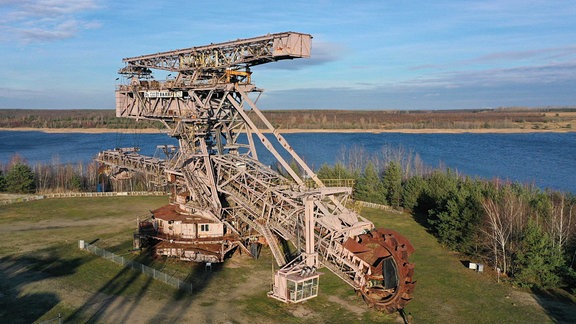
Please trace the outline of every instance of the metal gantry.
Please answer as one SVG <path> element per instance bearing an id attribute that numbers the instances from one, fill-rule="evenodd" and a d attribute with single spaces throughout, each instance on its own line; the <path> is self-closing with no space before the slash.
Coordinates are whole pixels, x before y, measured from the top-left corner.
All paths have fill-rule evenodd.
<path id="1" fill-rule="evenodd" d="M 385 311 L 401 310 L 410 299 L 414 287 L 413 266 L 407 259 L 414 249 L 409 242 L 395 231 L 375 228 L 372 223 L 346 207 L 351 191 L 350 187 L 326 187 L 259 110 L 249 94 L 261 92 L 252 82 L 250 67 L 275 61 L 310 57 L 312 35 L 292 32 L 286 32 L 124 59 L 125 66 L 119 72 L 127 81 L 116 88 L 116 112 L 118 117 L 161 121 L 166 128 L 168 135 L 177 139 L 180 147 L 171 149 L 166 159 L 160 160 L 142 156 L 133 150 L 119 149 L 101 152 L 96 159 L 115 173 L 124 170 L 143 172 L 160 184 L 167 183 L 172 189 L 170 204 L 155 211 L 151 218 L 141 221 L 135 239 L 138 245 L 145 241 L 155 244 L 157 253 L 197 262 L 221 262 L 237 248 L 256 255 L 262 242 L 268 245 L 279 267 L 270 296 L 285 302 L 297 302 L 317 296 L 318 287 L 318 268 L 325 266 L 360 293 L 369 305 Z M 279 163 L 282 174 L 261 163 L 258 158 L 255 142 L 260 141 Z M 177 74 L 164 80 L 155 80 L 152 70 L 165 70 Z M 295 256 L 283 250 L 281 241 L 290 241 L 298 249 Z M 291 168 L 285 156 L 296 162 L 300 173 Z"/>

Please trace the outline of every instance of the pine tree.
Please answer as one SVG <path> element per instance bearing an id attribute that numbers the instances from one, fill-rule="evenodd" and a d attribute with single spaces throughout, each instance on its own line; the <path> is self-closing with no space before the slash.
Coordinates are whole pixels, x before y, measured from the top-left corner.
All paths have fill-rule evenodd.
<path id="1" fill-rule="evenodd" d="M 391 162 L 386 169 L 383 178 L 383 184 L 386 195 L 387 202 L 392 206 L 399 207 L 401 202 L 402 190 L 402 171 L 399 162 Z"/>
<path id="2" fill-rule="evenodd" d="M 327 164 L 323 164 L 316 173 L 320 179 L 354 179 L 356 178 L 353 173 L 348 170 L 341 162 L 338 162 L 332 167 Z"/>
<path id="3" fill-rule="evenodd" d="M 8 192 L 17 193 L 34 193 L 36 188 L 35 183 L 34 174 L 32 170 L 28 165 L 21 163 L 15 163 L 12 167 L 6 176 L 6 186 Z"/>
<path id="4" fill-rule="evenodd" d="M 552 241 L 548 235 L 542 231 L 542 229 L 532 221 L 529 222 L 522 235 L 519 249 L 514 258 L 514 280 L 521 286 L 528 287 L 549 288 L 558 286 L 561 280 L 559 275 L 560 271 L 564 266 L 564 262 L 562 256 L 561 251 L 553 246 Z"/>
<path id="5" fill-rule="evenodd" d="M 364 170 L 364 171 L 357 181 L 355 188 L 355 199 L 374 203 L 383 204 L 387 203 L 385 202 L 386 193 L 381 180 L 374 166 L 370 161 L 367 165 Z"/>
<path id="6" fill-rule="evenodd" d="M 317 176 L 321 179 L 331 179 L 332 177 L 333 170 L 332 169 L 328 164 L 325 163 L 321 165 L 321 167 L 316 172 Z"/>
<path id="7" fill-rule="evenodd" d="M 413 210 L 418 207 L 418 201 L 425 189 L 426 183 L 423 177 L 419 176 L 413 176 L 408 179 L 403 185 L 402 198 L 402 206 L 409 210 Z"/>

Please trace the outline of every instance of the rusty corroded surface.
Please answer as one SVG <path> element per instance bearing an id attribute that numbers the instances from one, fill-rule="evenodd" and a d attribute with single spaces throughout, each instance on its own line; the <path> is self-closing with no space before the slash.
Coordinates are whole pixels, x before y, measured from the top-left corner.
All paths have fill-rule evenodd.
<path id="1" fill-rule="evenodd" d="M 254 85 L 250 67 L 275 61 L 310 57 L 311 35 L 288 32 L 124 59 L 126 66 L 119 71 L 123 83 L 116 88 L 116 112 L 118 117 L 160 121 L 167 129 L 167 134 L 178 140 L 178 146 L 162 146 L 166 160 L 139 155 L 135 148 L 109 150 L 99 154 L 97 160 L 107 166 L 104 170 L 118 181 L 136 172 L 143 173 L 153 186 L 169 187 L 172 194 L 169 205 L 153 211 L 154 217 L 141 222 L 140 237 L 135 237 L 135 247 L 148 238 L 160 243 L 157 248 L 158 253 L 196 262 L 220 262 L 237 247 L 245 251 L 257 251 L 257 242 L 266 242 L 278 266 L 285 271 L 287 281 L 290 273 L 297 270 L 294 261 L 299 259 L 304 270 L 324 266 L 361 294 L 369 305 L 384 311 L 395 311 L 403 308 L 410 299 L 413 288 L 413 265 L 407 260 L 414 249 L 407 240 L 392 230 L 374 229 L 374 224 L 354 211 L 347 208 L 352 187 L 328 187 L 293 149 L 257 106 L 253 98 L 258 98 L 262 91 Z M 257 141 L 276 159 L 278 171 L 259 162 Z M 284 252 L 283 243 L 288 240 L 301 250 L 296 257 Z M 160 79 L 153 78 L 153 69 L 173 72 Z M 287 294 L 288 286 L 279 287 L 278 296 Z M 288 158 L 298 165 L 296 171 L 289 162 Z M 239 140 L 243 134 L 248 141 Z"/>
<path id="2" fill-rule="evenodd" d="M 349 239 L 343 246 L 356 254 L 357 257 L 367 262 L 370 266 L 370 271 L 364 275 L 365 283 L 358 291 L 363 297 L 367 304 L 377 309 L 389 312 L 400 310 L 411 300 L 415 284 L 413 277 L 414 271 L 414 264 L 410 263 L 408 258 L 415 250 L 408 240 L 395 231 L 388 229 L 379 228 L 357 237 Z"/>

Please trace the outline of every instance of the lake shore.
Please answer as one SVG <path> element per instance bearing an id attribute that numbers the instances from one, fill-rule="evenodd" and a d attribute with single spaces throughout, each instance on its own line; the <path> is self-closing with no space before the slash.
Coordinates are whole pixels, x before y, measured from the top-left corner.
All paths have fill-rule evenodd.
<path id="1" fill-rule="evenodd" d="M 480 134 L 483 133 L 512 134 L 519 133 L 544 133 L 548 132 L 563 133 L 576 132 L 576 129 L 568 128 L 538 129 L 512 128 L 490 128 L 462 129 L 456 128 L 452 129 L 446 128 L 442 129 L 438 128 L 431 128 L 413 129 L 399 128 L 397 129 L 277 129 L 281 133 L 373 133 L 395 133 L 418 134 L 451 134 L 474 133 Z M 139 129 L 118 129 L 96 128 L 39 128 L 23 127 L 21 128 L 0 128 L 0 131 L 36 131 L 48 133 L 77 133 L 96 134 L 100 133 L 151 134 L 157 134 L 164 133 L 167 131 L 153 128 Z M 271 132 L 263 129 L 263 133 L 269 133 Z"/>

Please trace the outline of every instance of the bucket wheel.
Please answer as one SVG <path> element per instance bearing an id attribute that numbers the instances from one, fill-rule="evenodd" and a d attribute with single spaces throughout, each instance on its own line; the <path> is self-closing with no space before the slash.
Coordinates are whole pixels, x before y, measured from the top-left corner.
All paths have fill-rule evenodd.
<path id="1" fill-rule="evenodd" d="M 355 243 L 348 242 L 344 245 L 359 258 L 370 264 L 370 270 L 364 272 L 364 284 L 357 291 L 369 306 L 390 313 L 402 310 L 411 299 L 415 284 L 413 279 L 414 269 L 414 264 L 410 263 L 408 258 L 415 250 L 408 240 L 393 230 L 379 228 L 358 236 L 354 239 Z"/>

